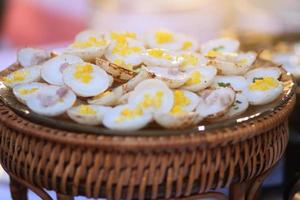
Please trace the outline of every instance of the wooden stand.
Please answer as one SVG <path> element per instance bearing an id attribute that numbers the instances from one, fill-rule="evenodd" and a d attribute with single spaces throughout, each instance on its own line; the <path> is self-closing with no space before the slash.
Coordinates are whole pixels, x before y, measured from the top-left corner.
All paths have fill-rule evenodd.
<path id="1" fill-rule="evenodd" d="M 55 190 L 58 200 L 69 200 L 78 195 L 85 196 L 89 198 L 124 199 L 188 199 L 192 200 L 204 197 L 214 197 L 221 200 L 227 199 L 238 200 L 254 200 L 265 177 L 282 156 L 286 148 L 288 140 L 288 125 L 287 118 L 293 108 L 295 101 L 294 97 L 271 113 L 237 125 L 233 127 L 228 127 L 201 134 L 195 133 L 177 136 L 151 136 L 147 137 L 113 136 L 94 135 L 82 133 L 69 132 L 47 127 L 30 122 L 20 117 L 4 105 L 0 105 L 0 160 L 1 164 L 11 178 L 10 188 L 14 200 L 26 200 L 27 187 L 45 200 L 52 199 L 44 190 Z M 221 193 L 212 191 L 221 188 L 230 188 L 229 198 Z"/>

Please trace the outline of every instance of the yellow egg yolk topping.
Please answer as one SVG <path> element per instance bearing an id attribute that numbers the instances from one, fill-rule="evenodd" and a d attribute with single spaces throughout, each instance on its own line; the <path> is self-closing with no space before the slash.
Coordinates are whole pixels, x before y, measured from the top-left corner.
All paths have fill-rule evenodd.
<path id="1" fill-rule="evenodd" d="M 122 33 L 112 32 L 111 34 L 111 38 L 116 41 L 118 42 L 116 43 L 125 43 L 127 40 L 127 38 L 135 39 L 137 38 L 136 33 L 130 32 L 126 32 Z"/>
<path id="2" fill-rule="evenodd" d="M 170 60 L 174 59 L 174 57 L 164 51 L 165 50 L 159 49 L 148 49 L 147 51 L 148 55 L 152 56 L 153 57 L 161 59 Z"/>
<path id="3" fill-rule="evenodd" d="M 162 99 L 164 94 L 162 91 L 158 91 L 154 94 L 156 95 L 151 95 L 146 93 L 145 95 L 144 93 L 143 101 L 139 103 L 139 105 L 138 106 L 143 109 L 146 109 L 151 107 L 154 108 L 160 108 L 162 103 Z"/>
<path id="4" fill-rule="evenodd" d="M 84 115 L 96 115 L 96 111 L 88 105 L 80 105 L 79 108 L 79 114 Z"/>
<path id="5" fill-rule="evenodd" d="M 192 72 L 191 76 L 184 85 L 187 86 L 189 86 L 200 83 L 201 79 L 201 75 L 200 71 L 196 71 Z"/>
<path id="6" fill-rule="evenodd" d="M 75 73 L 74 74 L 74 78 L 85 84 L 89 83 L 92 79 L 93 66 L 89 64 L 78 64 L 76 67 Z"/>
<path id="7" fill-rule="evenodd" d="M 94 37 L 90 37 L 87 41 L 82 42 L 80 41 L 74 42 L 71 46 L 74 48 L 86 48 L 95 47 L 99 47 L 107 45 L 107 41 L 100 39 L 99 41 L 98 39 Z"/>
<path id="8" fill-rule="evenodd" d="M 261 78 L 254 78 L 253 82 L 249 85 L 249 89 L 252 90 L 266 91 L 277 87 L 279 86 L 279 82 L 275 79 L 272 77 L 265 77 Z"/>
<path id="9" fill-rule="evenodd" d="M 208 57 L 212 57 L 212 58 L 217 56 L 218 54 L 218 52 L 214 50 L 210 50 L 206 55 Z"/>
<path id="10" fill-rule="evenodd" d="M 224 49 L 225 47 L 222 45 L 215 47 L 210 50 L 206 55 L 208 57 L 216 57 L 220 51 Z"/>
<path id="11" fill-rule="evenodd" d="M 176 114 L 176 113 L 180 113 L 184 110 L 181 109 L 185 106 L 189 105 L 191 102 L 191 100 L 187 97 L 185 96 L 183 91 L 179 90 L 175 90 L 174 93 L 174 105 L 171 111 L 171 113 Z"/>
<path id="12" fill-rule="evenodd" d="M 182 106 L 176 105 L 174 105 L 171 111 L 172 114 L 178 114 L 183 112 Z"/>
<path id="13" fill-rule="evenodd" d="M 11 77 L 5 77 L 3 78 L 4 82 L 9 84 L 12 83 L 24 81 L 29 74 L 29 72 L 27 71 L 17 71 L 13 72 L 10 76 Z"/>
<path id="14" fill-rule="evenodd" d="M 192 54 L 182 54 L 181 57 L 183 58 L 182 67 L 185 68 L 185 66 L 189 65 L 196 66 L 199 62 L 200 59 L 198 59 L 200 58 Z"/>
<path id="15" fill-rule="evenodd" d="M 247 64 L 247 59 L 245 58 L 243 58 L 239 60 L 235 63 L 238 65 L 243 65 Z"/>
<path id="16" fill-rule="evenodd" d="M 126 56 L 134 53 L 140 53 L 142 50 L 142 48 L 138 46 L 136 46 L 130 47 L 127 42 L 123 43 L 117 43 L 114 47 L 112 51 L 113 54 L 117 54 L 122 56 Z"/>
<path id="17" fill-rule="evenodd" d="M 125 63 L 125 61 L 121 59 L 117 59 L 113 61 L 113 63 L 121 67 L 130 71 L 135 71 L 133 69 L 133 65 Z"/>
<path id="18" fill-rule="evenodd" d="M 155 39 L 158 44 L 162 44 L 169 43 L 174 41 L 174 37 L 172 33 L 168 32 L 159 31 L 155 33 Z"/>
<path id="19" fill-rule="evenodd" d="M 25 95 L 23 96 L 30 94 L 32 94 L 38 91 L 40 89 L 36 88 L 32 88 L 30 89 L 19 89 L 18 92 L 20 95 Z"/>
<path id="20" fill-rule="evenodd" d="M 182 48 L 182 50 L 186 50 L 192 47 L 192 42 L 190 41 L 186 41 L 184 42 L 183 43 L 181 50 Z"/>
<path id="21" fill-rule="evenodd" d="M 120 114 L 116 119 L 115 122 L 119 123 L 122 122 L 126 121 L 126 120 L 135 118 L 143 115 L 143 110 L 139 108 L 132 109 L 126 108 L 122 110 Z"/>

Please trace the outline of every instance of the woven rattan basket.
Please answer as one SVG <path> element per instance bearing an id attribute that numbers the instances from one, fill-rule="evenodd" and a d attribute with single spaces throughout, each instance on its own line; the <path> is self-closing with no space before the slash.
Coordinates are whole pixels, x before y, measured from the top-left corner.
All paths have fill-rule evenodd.
<path id="1" fill-rule="evenodd" d="M 44 199 L 51 199 L 41 188 L 54 190 L 66 199 L 71 196 L 82 195 L 95 198 L 102 197 L 109 199 L 156 199 L 183 198 L 195 195 L 197 198 L 213 196 L 219 199 L 226 199 L 225 195 L 210 191 L 220 188 L 231 187 L 230 199 L 242 199 L 243 195 L 247 195 L 248 199 L 253 199 L 256 191 L 263 180 L 255 178 L 272 168 L 284 153 L 288 140 L 288 130 L 287 119 L 294 106 L 295 98 L 292 91 L 288 99 L 274 110 L 237 124 L 221 128 L 186 134 L 162 136 L 132 136 L 100 135 L 67 131 L 40 125 L 18 115 L 4 103 L 0 103 L 0 155 L 1 163 L 12 179 L 30 188 Z M 18 199 L 18 194 L 14 193 L 15 199 Z M 12 187 L 13 191 L 19 190 Z M 241 183 L 247 183 L 246 187 Z"/>

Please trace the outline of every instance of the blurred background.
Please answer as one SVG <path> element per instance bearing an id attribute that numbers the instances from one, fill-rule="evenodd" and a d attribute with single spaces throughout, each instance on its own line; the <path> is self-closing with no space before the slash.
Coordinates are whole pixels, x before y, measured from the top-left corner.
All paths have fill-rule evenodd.
<path id="1" fill-rule="evenodd" d="M 72 4 L 67 0 L 0 0 L 0 45 L 1 57 L 11 51 L 26 46 L 41 46 L 45 47 L 62 46 L 72 39 L 76 33 L 85 28 L 90 28 L 102 31 L 122 29 L 123 30 L 133 30 L 138 32 L 142 32 L 150 28 L 157 27 L 164 27 L 169 28 L 175 31 L 181 31 L 192 35 L 197 38 L 200 42 L 217 36 L 225 30 L 233 30 L 241 32 L 259 32 L 271 34 L 278 34 L 284 32 L 293 32 L 300 31 L 300 4 L 299 0 L 193 0 L 153 0 L 149 1 L 137 0 L 72 0 Z"/>
<path id="2" fill-rule="evenodd" d="M 88 28 L 101 31 L 120 30 L 128 30 L 142 32 L 154 27 L 164 27 L 172 30 L 191 34 L 201 42 L 224 34 L 234 35 L 239 34 L 243 35 L 254 34 L 261 36 L 263 41 L 267 40 L 269 35 L 279 35 L 289 33 L 300 33 L 300 0 L 294 0 L 170 0 L 99 0 L 0 0 L 0 71 L 15 61 L 15 52 L 20 48 L 27 46 L 41 47 L 50 49 L 63 47 L 70 42 L 79 31 Z M 299 166 L 297 159 L 298 133 L 293 128 L 291 138 L 291 142 L 285 157 L 266 182 L 262 194 L 262 199 L 284 199 L 288 194 L 297 177 Z M 0 170 L 0 193 L 3 200 L 10 199 L 8 187 L 8 180 L 4 172 Z"/>

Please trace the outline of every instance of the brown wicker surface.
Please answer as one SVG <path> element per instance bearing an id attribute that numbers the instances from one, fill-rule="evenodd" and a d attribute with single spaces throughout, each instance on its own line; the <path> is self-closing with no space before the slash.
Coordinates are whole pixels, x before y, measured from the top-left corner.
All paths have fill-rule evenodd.
<path id="1" fill-rule="evenodd" d="M 1 163 L 12 179 L 11 188 L 15 199 L 21 198 L 20 193 L 23 189 L 20 183 L 32 189 L 44 199 L 50 199 L 50 197 L 40 189 L 44 188 L 54 190 L 58 193 L 59 199 L 70 199 L 71 196 L 82 195 L 89 197 L 105 197 L 109 199 L 146 199 L 169 198 L 181 198 L 194 195 L 203 196 L 214 196 L 220 199 L 227 199 L 222 193 L 208 192 L 213 189 L 231 186 L 231 199 L 241 199 L 244 194 L 250 199 L 254 198 L 255 192 L 263 180 L 254 178 L 264 173 L 274 165 L 281 157 L 287 145 L 288 137 L 287 117 L 292 110 L 295 102 L 294 97 L 270 114 L 258 117 L 250 121 L 241 123 L 233 127 L 220 129 L 202 134 L 194 134 L 175 136 L 148 137 L 112 136 L 100 136 L 82 133 L 75 133 L 64 131 L 35 124 L 20 117 L 2 103 L 0 107 L 0 155 Z M 247 187 L 240 183 L 246 181 Z"/>

